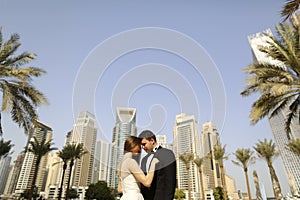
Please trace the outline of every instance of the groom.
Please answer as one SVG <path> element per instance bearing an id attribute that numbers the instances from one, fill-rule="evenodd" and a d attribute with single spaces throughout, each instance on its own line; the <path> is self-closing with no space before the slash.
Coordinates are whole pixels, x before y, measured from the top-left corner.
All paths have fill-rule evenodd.
<path id="1" fill-rule="evenodd" d="M 146 175 L 151 162 L 155 156 L 160 162 L 156 165 L 154 177 L 150 188 L 145 187 L 141 185 L 141 191 L 143 196 L 145 200 L 173 200 L 175 191 L 176 183 L 176 162 L 174 154 L 171 150 L 162 147 L 157 144 L 156 137 L 151 130 L 145 130 L 140 133 L 139 137 L 141 140 L 141 144 L 144 151 L 148 153 L 142 160 L 141 164 L 141 168 Z"/>

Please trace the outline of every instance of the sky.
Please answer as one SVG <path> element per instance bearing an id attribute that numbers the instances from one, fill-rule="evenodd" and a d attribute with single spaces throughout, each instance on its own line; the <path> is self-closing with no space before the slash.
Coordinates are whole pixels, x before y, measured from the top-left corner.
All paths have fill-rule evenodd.
<path id="1" fill-rule="evenodd" d="M 243 97 L 239 94 L 245 87 L 246 75 L 242 70 L 252 62 L 252 56 L 248 40 L 248 36 L 270 28 L 274 33 L 275 25 L 281 22 L 280 11 L 285 1 L 263 0 L 195 1 L 166 0 L 162 1 L 95 1 L 70 1 L 31 1 L 1 0 L 0 5 L 0 24 L 5 42 L 14 33 L 19 33 L 21 45 L 18 53 L 25 51 L 36 53 L 37 57 L 30 65 L 45 69 L 47 74 L 34 79 L 33 84 L 48 97 L 49 105 L 42 105 L 38 110 L 40 121 L 50 126 L 53 130 L 53 141 L 60 150 L 64 143 L 66 133 L 71 130 L 80 111 L 87 110 L 96 116 L 98 132 L 97 139 L 111 141 L 117 107 L 132 107 L 137 109 L 137 122 L 138 132 L 144 129 L 150 129 L 159 134 L 167 135 L 167 141 L 171 143 L 173 139 L 173 131 L 176 115 L 182 112 L 196 117 L 201 132 L 202 124 L 210 120 L 217 126 L 222 144 L 226 144 L 226 152 L 230 155 L 225 164 L 227 174 L 235 179 L 237 189 L 246 192 L 246 187 L 242 168 L 232 164 L 233 152 L 238 148 L 251 148 L 260 140 L 273 138 L 269 125 L 265 119 L 252 126 L 248 117 L 251 105 L 259 95 Z M 4 139 L 10 139 L 15 144 L 13 158 L 23 149 L 27 141 L 25 133 L 12 122 L 8 113 L 2 116 L 3 135 Z M 264 185 L 268 196 L 273 196 L 267 164 L 259 160 L 253 165 L 249 166 L 249 173 L 252 195 L 255 196 L 252 174 L 253 170 L 257 171 L 259 178 Z M 289 191 L 287 180 L 281 160 L 277 158 L 274 163 L 284 195 Z"/>

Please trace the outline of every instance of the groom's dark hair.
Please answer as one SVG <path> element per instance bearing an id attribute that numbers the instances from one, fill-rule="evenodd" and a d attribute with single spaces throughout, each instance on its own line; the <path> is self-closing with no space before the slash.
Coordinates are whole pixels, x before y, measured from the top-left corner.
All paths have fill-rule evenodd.
<path id="1" fill-rule="evenodd" d="M 152 131 L 148 130 L 145 130 L 141 132 L 138 137 L 141 139 L 145 138 L 146 139 L 150 141 L 152 138 L 156 143 L 156 137 L 154 133 Z"/>

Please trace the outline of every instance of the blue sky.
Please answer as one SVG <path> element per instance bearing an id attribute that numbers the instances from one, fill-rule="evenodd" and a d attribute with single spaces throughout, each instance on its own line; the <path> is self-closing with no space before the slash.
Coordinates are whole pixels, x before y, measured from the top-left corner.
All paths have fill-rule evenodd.
<path id="1" fill-rule="evenodd" d="M 34 84 L 48 97 L 50 105 L 39 108 L 40 120 L 53 128 L 53 140 L 57 147 L 62 148 L 66 133 L 71 130 L 79 110 L 88 110 L 96 115 L 99 138 L 110 141 L 116 106 L 137 108 L 137 118 L 138 132 L 147 127 L 160 134 L 166 134 L 169 142 L 173 141 L 172 133 L 176 114 L 183 112 L 196 115 L 200 130 L 203 123 L 212 119 L 218 128 L 221 136 L 221 142 L 226 145 L 227 152 L 232 153 L 238 148 L 252 148 L 259 139 L 273 138 L 266 119 L 251 127 L 248 115 L 252 103 L 258 96 L 241 97 L 240 92 L 244 89 L 246 75 L 241 71 L 253 61 L 247 36 L 273 27 L 281 21 L 280 11 L 284 1 L 260 0 L 243 1 L 233 0 L 220 2 L 216 1 L 150 1 L 83 1 L 6 1 L 1 1 L 0 12 L 0 24 L 5 41 L 13 33 L 21 34 L 21 51 L 29 51 L 37 54 L 37 59 L 31 64 L 46 69 L 47 74 L 34 80 Z M 3 115 L 4 138 L 13 140 L 15 155 L 25 146 L 26 136 L 10 120 L 9 115 Z M 252 172 L 255 168 L 264 184 L 268 195 L 272 195 L 271 185 L 266 163 L 259 161 L 249 168 L 249 174 L 254 197 L 254 188 L 252 182 Z M 228 174 L 236 179 L 236 188 L 246 192 L 243 170 L 228 161 L 225 164 Z M 284 193 L 288 192 L 287 180 L 280 159 L 276 159 L 275 166 Z M 143 44 L 145 37 L 141 36 L 139 31 L 146 31 L 149 44 Z M 175 50 L 179 45 L 183 51 L 179 53 Z M 159 36 L 151 35 L 153 30 Z M 105 60 L 110 56 L 111 60 Z"/>

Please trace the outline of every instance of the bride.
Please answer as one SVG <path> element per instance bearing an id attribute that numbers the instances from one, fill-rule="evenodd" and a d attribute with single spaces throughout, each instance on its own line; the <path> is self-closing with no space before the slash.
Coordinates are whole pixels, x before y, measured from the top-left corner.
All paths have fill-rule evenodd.
<path id="1" fill-rule="evenodd" d="M 153 158 L 150 166 L 148 174 L 146 176 L 139 166 L 138 162 L 140 157 L 141 149 L 140 139 L 134 136 L 129 136 L 126 140 L 124 144 L 124 151 L 125 153 L 122 158 L 119 164 L 118 171 L 119 178 L 118 187 L 118 193 L 123 193 L 121 200 L 144 200 L 144 199 L 140 191 L 140 183 L 149 188 L 153 179 L 155 169 L 155 165 L 159 162 L 157 158 Z"/>

